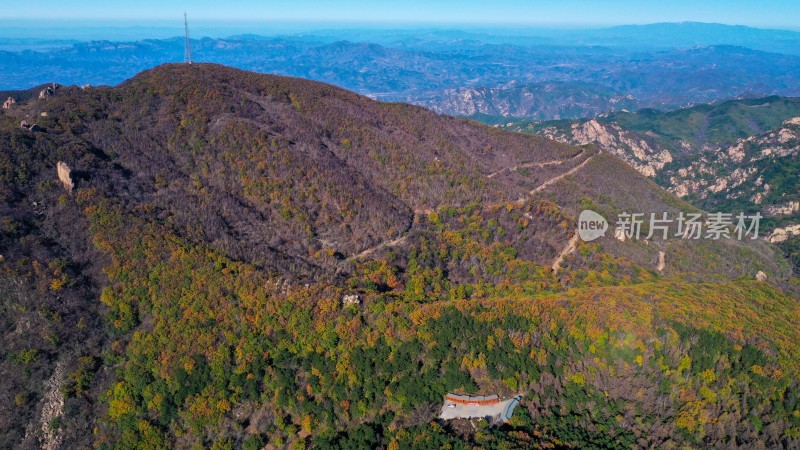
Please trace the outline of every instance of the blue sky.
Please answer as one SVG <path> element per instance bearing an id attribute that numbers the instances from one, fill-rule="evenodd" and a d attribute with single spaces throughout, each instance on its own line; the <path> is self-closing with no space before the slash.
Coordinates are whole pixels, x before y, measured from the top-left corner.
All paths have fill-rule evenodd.
<path id="1" fill-rule="evenodd" d="M 559 26 L 595 26 L 665 22 L 694 21 L 796 29 L 800 28 L 800 0 L 687 0 L 665 1 L 630 0 L 517 0 L 495 1 L 459 0 L 400 0 L 396 1 L 350 0 L 331 1 L 311 0 L 258 1 L 252 0 L 137 0 L 85 0 L 71 2 L 62 0 L 38 0 L 33 7 L 10 8 L 11 0 L 3 0 L 4 5 L 0 9 L 0 18 L 43 19 L 57 19 L 66 22 L 77 19 L 124 19 L 129 23 L 150 24 L 154 21 L 179 18 L 185 10 L 193 20 L 240 21 L 277 21 L 286 20 L 325 23 L 367 23 L 480 24 L 484 25 L 507 24 Z"/>

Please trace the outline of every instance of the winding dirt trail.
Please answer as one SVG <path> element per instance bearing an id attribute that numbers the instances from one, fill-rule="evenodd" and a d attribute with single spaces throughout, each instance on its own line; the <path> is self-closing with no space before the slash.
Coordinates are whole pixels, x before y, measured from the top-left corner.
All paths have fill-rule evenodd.
<path id="1" fill-rule="evenodd" d="M 533 195 L 541 191 L 555 183 L 563 179 L 567 176 L 574 174 L 590 162 L 598 154 L 595 154 L 590 156 L 585 160 L 581 163 L 568 171 L 562 174 L 548 180 L 529 192 L 529 195 Z"/>
<path id="2" fill-rule="evenodd" d="M 417 209 L 413 211 L 414 214 L 410 225 L 402 232 L 404 235 L 397 238 L 379 243 L 379 244 L 364 250 L 359 253 L 346 258 L 346 261 L 350 261 L 366 257 L 377 251 L 386 247 L 390 247 L 399 245 L 405 242 L 408 238 L 408 233 L 415 223 L 417 223 L 422 216 L 427 215 L 435 211 L 432 209 Z"/>
<path id="3" fill-rule="evenodd" d="M 408 238 L 408 233 L 413 226 L 419 219 L 423 215 L 429 214 L 434 211 L 427 209 L 425 210 L 414 210 L 414 216 L 410 225 L 407 229 L 403 231 L 404 235 L 391 240 L 385 241 L 379 244 L 364 250 L 359 253 L 346 258 L 346 262 L 366 257 L 381 249 L 399 245 L 405 242 Z M 546 181 L 529 192 L 527 197 L 529 197 L 539 192 L 570 175 L 574 174 L 584 167 L 596 156 L 603 151 L 591 155 L 578 165 L 567 171 Z M 550 165 L 559 165 L 577 158 L 585 153 L 582 151 L 570 159 L 549 161 L 538 163 L 528 163 L 503 169 L 488 175 L 487 178 L 491 178 L 505 171 L 515 171 L 521 168 L 532 167 L 544 167 Z M 559 267 L 565 256 L 576 249 L 579 235 L 576 232 L 552 264 L 553 271 L 557 272 Z M 521 198 L 514 203 L 518 205 L 524 204 L 526 198 Z"/>
<path id="4" fill-rule="evenodd" d="M 576 231 L 572 238 L 568 241 L 566 246 L 562 250 L 558 256 L 556 257 L 551 266 L 554 274 L 557 274 L 560 268 L 560 266 L 566 256 L 574 251 L 577 247 L 579 236 L 578 232 Z"/>
<path id="5" fill-rule="evenodd" d="M 503 173 L 507 171 L 512 172 L 522 169 L 528 168 L 537 167 L 541 168 L 553 165 L 560 165 L 572 160 L 579 158 L 584 152 L 582 148 L 579 153 L 572 157 L 568 159 L 553 160 L 549 161 L 534 163 L 525 163 L 520 165 L 509 167 L 504 168 L 492 173 L 486 176 L 488 178 L 492 178 Z"/>
<path id="6" fill-rule="evenodd" d="M 383 242 L 373 247 L 367 249 L 355 255 L 348 257 L 345 261 L 350 261 L 366 257 L 379 250 L 383 248 L 388 247 L 399 245 L 403 243 L 407 240 L 408 236 L 409 235 L 405 235 L 398 238 L 388 241 Z"/>
<path id="7" fill-rule="evenodd" d="M 551 267 L 554 274 L 558 273 L 561 264 L 566 256 L 576 250 L 579 239 L 578 231 L 576 229 L 576 232 L 552 263 Z M 568 171 L 547 181 L 530 192 L 530 196 L 541 191 L 547 187 L 568 176 L 577 172 L 591 161 L 594 157 L 603 152 L 601 151 L 590 156 L 580 164 Z"/>

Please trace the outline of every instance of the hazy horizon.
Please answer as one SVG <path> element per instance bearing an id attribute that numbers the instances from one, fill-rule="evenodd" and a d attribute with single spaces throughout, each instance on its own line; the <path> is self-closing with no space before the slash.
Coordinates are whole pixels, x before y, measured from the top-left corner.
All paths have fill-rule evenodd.
<path id="1" fill-rule="evenodd" d="M 767 27 L 715 22 L 679 21 L 674 22 L 664 21 L 641 23 L 624 23 L 600 25 L 584 24 L 517 24 L 461 23 L 353 21 L 334 21 L 220 20 L 196 19 L 189 15 L 192 38 L 223 38 L 243 34 L 254 34 L 263 36 L 314 35 L 352 31 L 362 32 L 377 32 L 386 31 L 395 32 L 458 31 L 480 33 L 502 37 L 547 37 L 558 38 L 561 34 L 577 31 L 603 30 L 629 26 L 648 26 L 666 24 L 697 24 L 747 28 L 767 31 L 800 32 L 800 27 Z M 183 18 L 182 14 L 174 20 L 159 19 L 146 20 L 90 19 L 59 20 L 53 19 L 34 20 L 30 19 L 9 19 L 13 24 L 0 30 L 0 39 L 21 39 L 35 41 L 60 40 L 135 40 L 183 37 Z"/>
<path id="2" fill-rule="evenodd" d="M 253 0 L 234 0 L 219 2 L 209 0 L 168 2 L 153 0 L 107 2 L 99 0 L 87 0 L 76 5 L 52 0 L 43 0 L 34 8 L 22 8 L 0 12 L 0 17 L 6 25 L 0 35 L 21 28 L 46 32 L 48 28 L 97 27 L 140 27 L 181 29 L 184 11 L 196 27 L 215 28 L 269 26 L 286 30 L 307 31 L 318 28 L 365 27 L 381 28 L 436 27 L 523 29 L 534 28 L 605 28 L 622 25 L 642 25 L 658 23 L 700 22 L 796 31 L 800 29 L 794 18 L 800 15 L 800 3 L 787 0 L 768 0 L 757 4 L 742 0 L 712 0 L 704 2 L 677 0 L 662 3 L 657 6 L 632 0 L 566 0 L 557 3 L 533 2 L 522 0 L 510 0 L 495 5 L 473 0 L 441 0 L 435 3 L 424 0 L 411 0 L 401 3 L 354 0 L 333 3 L 321 0 L 299 0 L 289 3 L 266 3 Z"/>

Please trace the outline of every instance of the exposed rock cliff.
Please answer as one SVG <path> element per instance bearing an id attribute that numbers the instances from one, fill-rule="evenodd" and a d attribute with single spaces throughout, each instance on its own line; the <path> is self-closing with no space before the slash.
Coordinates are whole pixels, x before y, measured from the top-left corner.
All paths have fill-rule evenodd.
<path id="1" fill-rule="evenodd" d="M 673 160 L 672 154 L 647 136 L 622 129 L 619 125 L 612 123 L 602 123 L 595 120 L 590 120 L 585 122 L 572 124 L 568 132 L 564 132 L 555 127 L 546 127 L 539 133 L 544 136 L 567 144 L 578 145 L 594 144 L 602 149 L 619 157 L 627 162 L 643 175 L 652 177 L 666 165 Z"/>

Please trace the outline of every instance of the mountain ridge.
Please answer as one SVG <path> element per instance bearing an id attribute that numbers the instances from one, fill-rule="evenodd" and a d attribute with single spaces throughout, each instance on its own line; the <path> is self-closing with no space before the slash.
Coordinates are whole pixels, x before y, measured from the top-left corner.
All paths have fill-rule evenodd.
<path id="1" fill-rule="evenodd" d="M 546 45 L 534 40 L 503 39 L 490 35 L 478 35 L 483 41 L 469 42 L 447 39 L 451 33 L 383 34 L 357 31 L 296 36 L 204 38 L 191 41 L 196 61 L 215 62 L 261 72 L 297 76 L 330 83 L 382 100 L 415 103 L 449 114 L 496 114 L 545 119 L 588 117 L 604 111 L 648 107 L 673 108 L 738 96 L 798 95 L 797 71 L 798 55 L 782 48 L 770 49 L 744 43 L 712 40 L 696 45 L 647 46 L 647 37 L 632 38 L 625 42 L 604 46 L 560 34 L 562 40 Z M 0 61 L 0 86 L 21 87 L 53 80 L 62 84 L 113 85 L 155 65 L 184 59 L 181 38 L 125 42 L 101 41 L 77 43 L 65 48 L 10 53 Z M 480 93 L 475 99 L 462 98 L 463 90 Z M 580 85 L 582 93 L 572 99 L 569 93 Z M 3 80 L 2 73 L 15 73 L 14 79 Z M 565 104 L 561 109 L 552 106 L 553 99 Z"/>
<path id="2" fill-rule="evenodd" d="M 798 353 L 796 292 L 786 261 L 764 241 L 617 240 L 613 235 L 573 246 L 578 213 L 589 208 L 611 218 L 624 211 L 700 212 L 606 152 L 500 130 L 404 104 L 381 103 L 330 85 L 206 64 L 172 64 L 150 70 L 115 87 L 61 87 L 50 96 L 32 98 L 0 112 L 0 254 L 0 333 L 4 350 L 0 363 L 0 443 L 11 446 L 61 443 L 68 446 L 153 447 L 303 445 L 314 447 L 454 446 L 513 445 L 675 446 L 725 441 L 731 425 L 739 442 L 794 446 L 800 387 L 793 375 Z M 445 392 L 528 392 L 509 427 L 460 432 L 457 424 L 435 424 L 435 411 Z M 759 271 L 768 274 L 767 282 L 753 280 Z M 23 119 L 38 127 L 19 127 Z"/>
<path id="3" fill-rule="evenodd" d="M 798 215 L 796 182 L 797 134 L 796 126 L 800 115 L 800 101 L 796 98 L 771 97 L 730 101 L 667 112 L 648 109 L 638 111 L 606 114 L 590 120 L 511 124 L 504 127 L 535 133 L 569 144 L 594 144 L 620 157 L 644 175 L 654 178 L 661 186 L 703 208 L 716 210 L 757 212 L 765 217 L 764 232 L 781 236 L 780 243 L 798 271 L 796 234 L 792 232 L 800 219 Z"/>

